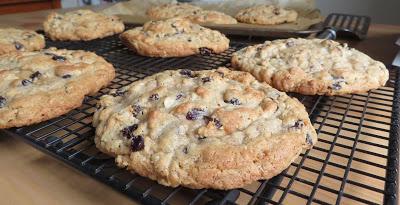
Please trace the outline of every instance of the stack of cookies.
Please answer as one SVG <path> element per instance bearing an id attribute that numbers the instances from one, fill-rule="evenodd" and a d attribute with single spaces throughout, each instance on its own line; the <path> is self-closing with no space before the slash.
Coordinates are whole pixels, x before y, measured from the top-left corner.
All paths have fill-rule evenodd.
<path id="1" fill-rule="evenodd" d="M 388 72 L 383 64 L 356 50 L 331 40 L 309 39 L 286 39 L 266 42 L 244 48 L 234 53 L 231 61 L 232 69 L 222 67 L 214 70 L 193 71 L 189 70 L 168 70 L 145 78 L 101 97 L 94 113 L 93 124 L 96 129 L 95 143 L 100 150 L 115 157 L 117 165 L 157 181 L 161 184 L 174 187 L 181 185 L 192 188 L 232 189 L 244 186 L 258 180 L 271 178 L 285 169 L 299 156 L 303 149 L 310 149 L 317 141 L 317 134 L 303 105 L 296 99 L 288 96 L 285 92 L 295 92 L 307 95 L 338 95 L 364 92 L 384 86 L 388 78 Z M 94 93 L 111 82 L 115 75 L 113 66 L 94 53 L 83 51 L 60 50 L 53 48 L 41 50 L 44 46 L 44 37 L 32 31 L 4 29 L 0 31 L 0 69 L 0 128 L 18 127 L 40 122 L 62 115 L 80 106 L 85 95 Z M 147 22 L 141 27 L 136 27 L 121 34 L 120 39 L 129 48 L 141 55 L 152 57 L 180 57 L 198 54 L 205 55 L 222 53 L 229 48 L 229 39 L 217 31 L 205 28 L 193 22 L 224 16 L 186 4 L 161 5 L 149 10 L 148 14 L 160 20 Z M 44 23 L 45 34 L 54 40 L 71 41 L 96 39 L 123 32 L 125 25 L 116 17 L 111 17 L 86 10 L 81 10 L 62 14 L 51 13 Z M 265 24 L 273 24 L 295 21 L 297 17 L 296 11 L 267 6 L 241 10 L 236 17 L 241 22 Z"/>

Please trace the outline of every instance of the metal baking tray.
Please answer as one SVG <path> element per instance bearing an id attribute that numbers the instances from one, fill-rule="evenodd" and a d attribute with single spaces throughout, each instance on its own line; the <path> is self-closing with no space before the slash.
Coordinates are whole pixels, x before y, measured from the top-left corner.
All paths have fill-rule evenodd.
<path id="1" fill-rule="evenodd" d="M 117 36 L 85 42 L 55 42 L 47 39 L 47 46 L 70 49 L 82 49 L 95 52 L 105 58 L 115 66 L 117 74 L 112 84 L 95 95 L 86 97 L 82 106 L 60 117 L 31 126 L 0 131 L 22 139 L 36 148 L 97 180 L 102 182 L 133 199 L 144 204 L 291 204 L 395 204 L 398 199 L 399 144 L 400 86 L 398 69 L 390 69 L 390 80 L 385 87 L 362 94 L 338 96 L 305 96 L 291 94 L 304 104 L 319 135 L 319 141 L 313 149 L 304 152 L 281 174 L 269 180 L 261 180 L 243 188 L 224 191 L 206 189 L 196 190 L 180 187 L 174 188 L 166 187 L 144 177 L 117 167 L 112 157 L 106 155 L 97 150 L 93 142 L 94 130 L 91 124 L 95 105 L 99 97 L 110 90 L 119 88 L 157 72 L 171 68 L 212 69 L 222 66 L 229 66 L 231 54 L 235 51 L 248 45 L 255 43 L 254 39 L 227 36 L 231 38 L 231 48 L 222 54 L 212 54 L 208 56 L 197 55 L 181 58 L 151 58 L 138 56 L 121 44 Z"/>

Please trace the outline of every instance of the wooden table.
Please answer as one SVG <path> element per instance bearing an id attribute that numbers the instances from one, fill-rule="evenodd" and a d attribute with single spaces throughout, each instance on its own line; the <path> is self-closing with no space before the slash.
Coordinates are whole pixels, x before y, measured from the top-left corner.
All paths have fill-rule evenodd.
<path id="1" fill-rule="evenodd" d="M 110 188 L 63 164 L 63 163 L 48 156 L 35 149 L 18 139 L 0 135 L 0 204 L 31 204 L 35 205 L 58 204 L 93 204 L 97 205 L 108 204 L 135 204 L 135 202 L 120 194 L 114 191 Z M 361 42 L 354 41 L 349 43 L 354 47 L 363 51 L 367 51 L 370 56 L 389 65 L 394 57 L 399 48 L 394 45 L 395 40 L 400 36 L 400 26 L 382 25 L 373 24 L 370 29 L 368 40 Z M 41 28 L 41 23 L 49 11 L 35 12 L 0 16 L 0 27 L 5 26 L 22 27 L 24 28 L 37 29 Z"/>

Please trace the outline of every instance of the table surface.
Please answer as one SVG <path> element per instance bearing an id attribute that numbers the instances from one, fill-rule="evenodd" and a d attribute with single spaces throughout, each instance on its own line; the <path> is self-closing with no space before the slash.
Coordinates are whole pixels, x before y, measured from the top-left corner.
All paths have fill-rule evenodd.
<path id="1" fill-rule="evenodd" d="M 1 175 L 0 180 L 0 204 L 30 204 L 34 205 L 59 204 L 79 204 L 83 205 L 90 204 L 95 204 L 97 205 L 119 203 L 117 204 L 137 204 L 125 196 L 112 190 L 111 188 L 98 182 L 74 169 L 26 144 L 19 139 L 6 136 L 0 136 L 0 169 Z M 382 61 L 387 65 L 390 65 L 399 48 L 393 44 L 400 35 L 400 26 L 384 25 L 371 24 L 368 39 L 361 42 L 354 41 L 348 42 L 351 46 L 366 52 L 373 58 Z M 6 27 L 10 26 L 17 27 L 35 29 L 41 28 L 41 23 L 50 11 L 35 12 L 5 15 L 0 15 L 0 27 Z M 94 10 L 101 9 L 100 7 L 93 7 Z"/>

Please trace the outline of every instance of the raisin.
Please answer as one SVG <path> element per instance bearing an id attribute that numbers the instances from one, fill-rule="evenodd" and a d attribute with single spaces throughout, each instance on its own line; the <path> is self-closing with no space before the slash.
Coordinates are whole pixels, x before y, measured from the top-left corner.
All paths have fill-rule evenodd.
<path id="1" fill-rule="evenodd" d="M 134 117 L 137 117 L 139 113 L 140 114 L 143 115 L 143 108 L 141 106 L 137 105 L 133 105 L 133 110 L 134 110 L 132 114 L 133 114 Z"/>
<path id="2" fill-rule="evenodd" d="M 71 78 L 71 75 L 69 74 L 65 74 L 67 75 L 63 75 L 62 78 L 65 79 Z"/>
<path id="3" fill-rule="evenodd" d="M 311 136 L 308 132 L 306 135 L 306 143 L 309 145 L 313 145 L 313 141 Z"/>
<path id="4" fill-rule="evenodd" d="M 331 89 L 336 90 L 340 90 L 342 87 L 339 82 L 335 82 L 337 83 L 333 83 L 330 87 Z"/>
<path id="5" fill-rule="evenodd" d="M 298 129 L 299 129 L 303 128 L 304 124 L 305 123 L 301 120 L 297 120 L 293 126 L 291 127 Z"/>
<path id="6" fill-rule="evenodd" d="M 186 119 L 191 120 L 195 120 L 199 119 L 204 116 L 205 112 L 204 109 L 198 108 L 194 108 L 190 110 L 186 115 Z"/>
<path id="7" fill-rule="evenodd" d="M 176 100 L 178 100 L 182 98 L 183 96 L 183 94 L 181 93 L 176 96 Z"/>
<path id="8" fill-rule="evenodd" d="M 132 137 L 131 148 L 132 151 L 139 151 L 143 149 L 144 149 L 144 138 L 140 135 Z"/>
<path id="9" fill-rule="evenodd" d="M 37 71 L 32 74 L 30 76 L 31 79 L 34 80 L 37 78 L 39 78 L 42 74 L 38 71 Z"/>
<path id="10" fill-rule="evenodd" d="M 184 147 L 182 151 L 184 152 L 182 153 L 188 154 L 188 148 L 186 147 Z"/>
<path id="11" fill-rule="evenodd" d="M 203 83 L 210 82 L 211 80 L 211 78 L 209 77 L 205 77 L 201 78 L 201 79 Z"/>
<path id="12" fill-rule="evenodd" d="M 135 136 L 133 133 L 138 127 L 138 124 L 134 124 L 131 126 L 129 126 L 122 129 L 121 132 L 123 136 L 129 139 Z"/>
<path id="13" fill-rule="evenodd" d="M 198 139 L 200 141 L 204 140 L 208 137 L 204 136 L 199 136 Z"/>
<path id="14" fill-rule="evenodd" d="M 25 79 L 21 81 L 21 82 L 23 86 L 27 86 L 31 84 L 33 82 L 27 79 Z"/>
<path id="15" fill-rule="evenodd" d="M 122 91 L 124 90 L 117 89 L 114 93 L 110 94 L 114 97 L 121 96 L 125 95 L 127 91 Z"/>
<path id="16" fill-rule="evenodd" d="M 213 121 L 216 128 L 218 129 L 222 127 L 222 124 L 218 119 L 214 118 Z"/>
<path id="17" fill-rule="evenodd" d="M 207 56 L 213 54 L 213 50 L 206 47 L 201 47 L 200 49 L 199 47 L 199 51 L 201 55 L 206 55 Z"/>
<path id="18" fill-rule="evenodd" d="M 236 105 L 241 105 L 241 102 L 238 100 L 240 99 L 234 98 L 231 99 L 227 101 L 225 101 L 223 102 L 231 104 Z"/>
<path id="19" fill-rule="evenodd" d="M 273 11 L 274 14 L 276 15 L 280 15 L 280 10 L 277 8 L 276 7 Z"/>
<path id="20" fill-rule="evenodd" d="M 182 71 L 181 69 L 179 73 L 182 75 L 192 78 L 196 77 L 196 75 L 194 75 L 192 71 L 187 69 L 183 69 Z"/>
<path id="21" fill-rule="evenodd" d="M 53 55 L 52 59 L 59 62 L 63 62 L 67 59 L 65 57 L 53 54 L 51 55 Z"/>
<path id="22" fill-rule="evenodd" d="M 288 41 L 286 44 L 287 47 L 292 47 L 296 44 L 292 41 Z"/>
<path id="23" fill-rule="evenodd" d="M 24 45 L 18 42 L 14 42 L 15 48 L 18 50 L 20 50 L 24 48 Z"/>
<path id="24" fill-rule="evenodd" d="M 149 98 L 149 100 L 154 101 L 155 101 L 159 100 L 159 96 L 156 92 L 156 94 L 152 94 Z"/>
<path id="25" fill-rule="evenodd" d="M 207 125 L 209 122 L 213 122 L 216 128 L 218 129 L 222 127 L 223 126 L 222 124 L 218 119 L 207 116 L 205 116 L 203 117 L 206 122 Z"/>
<path id="26" fill-rule="evenodd" d="M 192 42 L 192 40 L 190 38 L 186 41 L 191 42 Z"/>
<path id="27" fill-rule="evenodd" d="M 6 104 L 6 98 L 5 98 L 2 96 L 0 96 L 0 108 L 3 108 Z"/>

